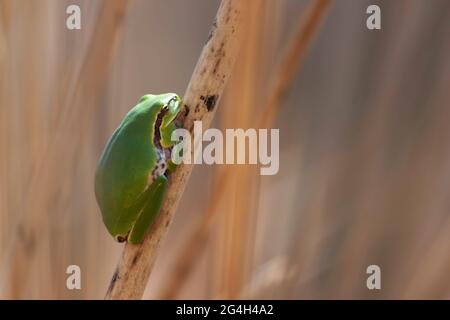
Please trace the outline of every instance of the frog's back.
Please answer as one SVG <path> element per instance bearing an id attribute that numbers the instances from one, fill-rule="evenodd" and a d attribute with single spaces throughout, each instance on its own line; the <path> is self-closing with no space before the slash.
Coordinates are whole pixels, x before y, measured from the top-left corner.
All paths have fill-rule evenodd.
<path id="1" fill-rule="evenodd" d="M 147 186 L 152 164 L 156 161 L 157 154 L 152 145 L 154 134 L 154 123 L 158 113 L 158 106 L 142 100 L 127 114 L 120 125 L 115 131 L 104 149 L 97 168 L 95 180 L 95 191 L 105 224 L 112 234 L 128 231 L 140 210 L 134 205 Z"/>

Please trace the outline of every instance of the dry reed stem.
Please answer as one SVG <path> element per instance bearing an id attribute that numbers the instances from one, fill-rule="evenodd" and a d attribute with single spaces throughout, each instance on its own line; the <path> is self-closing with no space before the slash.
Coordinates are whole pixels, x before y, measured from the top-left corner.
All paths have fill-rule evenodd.
<path id="1" fill-rule="evenodd" d="M 317 32 L 331 3 L 331 0 L 318 0 L 312 2 L 300 20 L 292 38 L 289 42 L 287 46 L 280 62 L 274 74 L 270 91 L 262 116 L 258 120 L 256 125 L 260 128 L 268 128 L 273 123 L 287 91 L 294 77 L 302 63 L 315 35 Z M 168 283 L 163 287 L 160 299 L 171 299 L 175 298 L 192 271 L 194 265 L 206 244 L 205 240 L 208 236 L 210 228 L 218 211 L 217 208 L 230 182 L 232 177 L 226 168 L 220 175 L 217 183 L 212 193 L 214 198 L 211 198 L 207 207 L 206 214 L 201 217 L 201 221 L 196 225 L 189 238 L 182 247 L 179 255 L 176 260 L 174 270 L 168 279 Z"/>
<path id="2" fill-rule="evenodd" d="M 223 0 L 217 13 L 216 20 L 198 61 L 183 99 L 183 105 L 180 119 L 186 129 L 193 133 L 193 121 L 201 121 L 204 129 L 208 128 L 215 112 L 215 107 L 220 99 L 238 53 L 240 24 L 244 7 L 244 2 L 240 0 Z M 160 243 L 166 235 L 169 227 L 193 168 L 193 164 L 181 164 L 170 177 L 168 189 L 158 218 L 147 235 L 142 244 L 134 245 L 127 243 L 112 279 L 105 299 L 137 299 L 142 297 L 144 291 L 155 261 Z"/>

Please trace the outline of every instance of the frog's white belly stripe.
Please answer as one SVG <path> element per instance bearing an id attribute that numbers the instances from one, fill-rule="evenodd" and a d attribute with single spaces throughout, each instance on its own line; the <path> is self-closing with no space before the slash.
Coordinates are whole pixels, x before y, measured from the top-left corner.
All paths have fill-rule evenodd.
<path id="1" fill-rule="evenodd" d="M 150 172 L 149 173 L 147 181 L 147 185 L 145 190 L 160 176 L 161 176 L 166 172 L 167 168 L 167 163 L 165 153 L 164 151 L 158 150 L 158 160 L 157 160 L 155 168 Z"/>

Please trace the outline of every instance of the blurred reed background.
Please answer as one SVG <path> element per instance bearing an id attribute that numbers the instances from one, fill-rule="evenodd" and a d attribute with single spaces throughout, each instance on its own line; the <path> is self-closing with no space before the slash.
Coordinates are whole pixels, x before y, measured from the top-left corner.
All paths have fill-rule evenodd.
<path id="1" fill-rule="evenodd" d="M 333 3 L 279 108 L 268 125 L 280 129 L 280 172 L 274 176 L 260 176 L 256 166 L 196 166 L 148 285 L 144 298 L 450 298 L 450 247 L 450 128 L 448 121 L 450 114 L 450 2 L 446 0 L 408 0 L 390 1 L 340 0 Z M 114 242 L 103 226 L 93 193 L 93 177 L 98 157 L 111 132 L 143 93 L 176 92 L 183 95 L 220 1 L 146 0 L 72 0 L 0 0 L 0 298 L 103 298 L 123 245 Z M 279 61 L 312 0 L 249 0 L 242 51 L 212 127 L 223 129 L 255 127 L 264 110 Z M 382 10 L 382 31 L 368 31 L 365 26 L 367 5 L 378 4 Z M 366 267 L 374 263 L 382 267 L 382 291 L 366 290 Z M 78 264 L 82 271 L 82 290 L 66 290 L 66 266 Z M 79 4 L 82 16 L 82 29 L 70 31 L 65 26 L 67 5 Z"/>

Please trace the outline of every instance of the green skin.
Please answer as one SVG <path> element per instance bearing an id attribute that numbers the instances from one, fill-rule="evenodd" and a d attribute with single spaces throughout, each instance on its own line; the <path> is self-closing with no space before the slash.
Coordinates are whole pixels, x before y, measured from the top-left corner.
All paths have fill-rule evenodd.
<path id="1" fill-rule="evenodd" d="M 108 142 L 98 163 L 95 179 L 95 190 L 96 198 L 102 213 L 103 221 L 109 232 L 118 242 L 141 243 L 147 231 L 154 221 L 159 212 L 167 185 L 166 171 L 174 167 L 167 154 L 167 150 L 175 144 L 170 139 L 173 131 L 176 127 L 173 121 L 178 113 L 182 102 L 178 95 L 171 93 L 156 95 L 146 95 L 141 98 L 138 103 L 125 117 Z"/>

